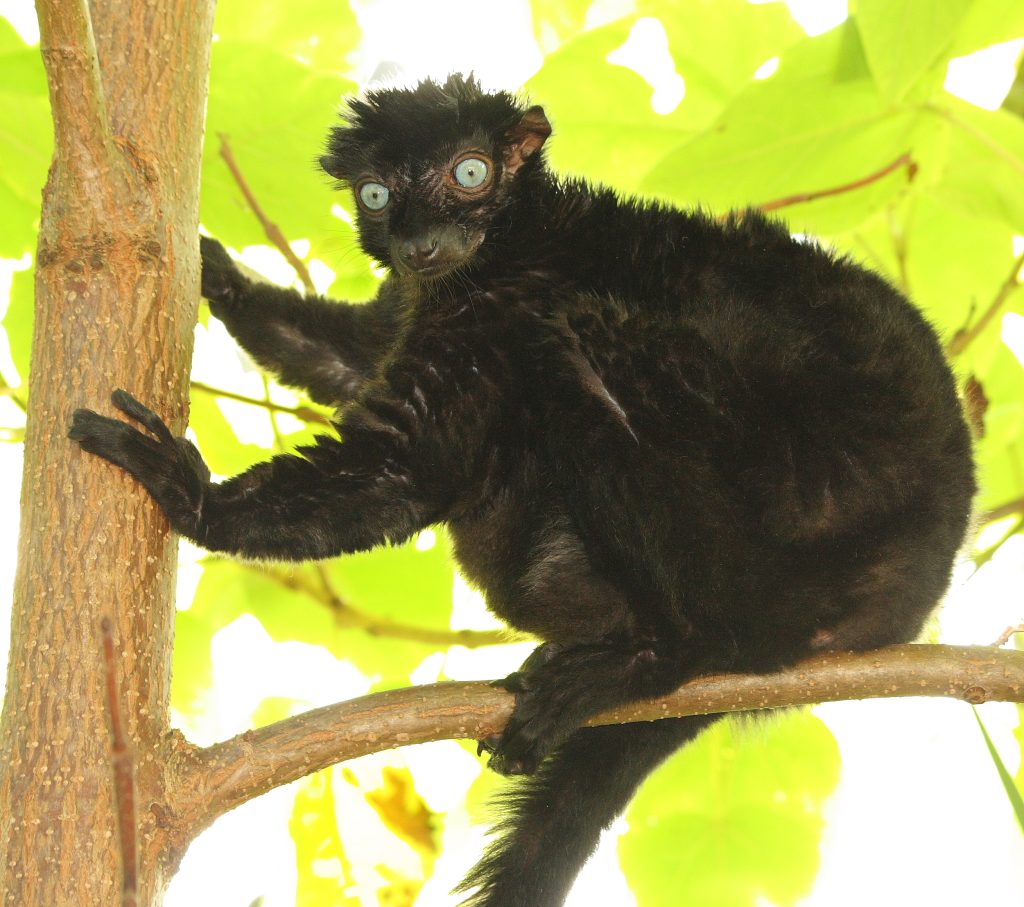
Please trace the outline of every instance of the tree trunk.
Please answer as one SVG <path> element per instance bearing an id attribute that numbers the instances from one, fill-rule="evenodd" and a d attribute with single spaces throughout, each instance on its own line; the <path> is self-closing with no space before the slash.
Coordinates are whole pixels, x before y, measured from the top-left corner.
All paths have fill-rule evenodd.
<path id="1" fill-rule="evenodd" d="M 183 428 L 185 391 L 199 290 L 197 234 L 199 167 L 213 9 L 212 0 L 76 0 L 38 0 L 41 40 L 54 117 L 55 153 L 44 195 L 36 268 L 36 301 L 19 547 L 6 699 L 0 729 L 0 887 L 6 905 L 101 905 L 157 902 L 167 880 L 157 858 L 161 843 L 160 815 L 148 805 L 160 801 L 167 739 L 176 544 L 146 494 L 120 470 L 81 452 L 65 438 L 71 414 L 78 405 L 109 412 L 109 393 L 118 386 L 128 389 Z M 112 721 L 123 725 L 124 748 L 120 777 L 123 796 L 116 796 Z M 101 621 L 107 617 L 112 656 L 105 660 Z M 113 713 L 108 703 L 108 672 L 121 703 Z M 132 818 L 131 786 L 136 787 L 137 833 Z"/>

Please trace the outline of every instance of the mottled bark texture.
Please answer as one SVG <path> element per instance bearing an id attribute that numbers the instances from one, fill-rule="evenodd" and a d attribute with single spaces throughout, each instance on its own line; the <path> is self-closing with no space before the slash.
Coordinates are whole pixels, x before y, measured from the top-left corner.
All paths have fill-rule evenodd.
<path id="1" fill-rule="evenodd" d="M 163 784 L 174 606 L 175 542 L 151 501 L 124 473 L 84 454 L 65 437 L 73 408 L 84 405 L 106 410 L 111 389 L 123 386 L 154 402 L 182 429 L 199 282 L 197 241 L 199 169 L 213 9 L 213 0 L 37 0 L 55 132 L 55 154 L 45 189 L 37 256 L 35 317 L 19 549 L 7 687 L 0 741 L 0 903 L 25 906 L 155 904 L 168 878 L 160 859 L 164 834 L 157 809 Z M 108 618 L 123 731 L 134 774 L 137 831 L 121 844 L 101 630 L 101 619 Z M 139 853 L 138 892 L 123 888 L 122 851 L 134 843 Z"/>
<path id="2" fill-rule="evenodd" d="M 451 738 L 482 739 L 503 729 L 512 711 L 513 695 L 483 682 L 448 682 L 429 686 L 393 690 L 327 706 L 276 723 L 191 754 L 187 772 L 180 773 L 175 798 L 180 816 L 190 816 L 186 824 L 204 827 L 217 815 L 266 791 L 337 762 L 404 745 Z M 784 672 L 766 675 L 734 674 L 708 676 L 689 682 L 667 697 L 639 702 L 606 712 L 589 722 L 591 726 L 692 715 L 773 708 L 851 699 L 920 696 L 952 697 L 973 703 L 1024 700 L 1024 652 L 986 647 L 903 645 L 866 653 L 834 653 L 817 657 Z"/>

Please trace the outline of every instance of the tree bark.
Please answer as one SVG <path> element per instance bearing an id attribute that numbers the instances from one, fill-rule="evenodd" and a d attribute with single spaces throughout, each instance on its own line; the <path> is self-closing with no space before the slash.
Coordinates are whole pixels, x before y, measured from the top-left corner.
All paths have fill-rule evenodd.
<path id="1" fill-rule="evenodd" d="M 205 749 L 183 748 L 171 759 L 176 767 L 166 793 L 176 821 L 195 835 L 224 812 L 274 788 L 341 761 L 410 744 L 452 738 L 478 740 L 501 731 L 513 710 L 514 696 L 485 682 L 446 682 L 427 686 L 392 690 L 330 705 L 251 731 Z M 786 671 L 769 675 L 712 675 L 689 682 L 670 695 L 614 709 L 594 718 L 589 725 L 646 721 L 688 715 L 778 708 L 832 701 L 884 697 L 939 696 L 956 698 L 972 703 L 1024 700 L 1024 652 L 987 647 L 906 645 L 862 653 L 832 653 L 811 659 Z"/>
<path id="2" fill-rule="evenodd" d="M 80 405 L 107 411 L 110 391 L 119 386 L 154 404 L 179 429 L 187 422 L 183 406 L 199 292 L 197 239 L 199 167 L 213 9 L 212 0 L 36 0 L 55 131 L 55 153 L 44 195 L 36 265 L 36 302 L 19 546 L 6 699 L 0 729 L 0 888 L 6 905 L 154 904 L 167 881 L 159 856 L 162 832 L 157 814 L 145 808 L 132 820 L 131 785 L 140 804 L 159 801 L 167 733 L 176 544 L 145 494 L 123 472 L 77 450 L 65 437 L 72 410 Z M 122 725 L 129 788 L 116 795 L 111 719 Z M 118 714 L 110 712 L 105 664 L 113 666 L 110 687 L 119 697 Z M 101 620 L 109 619 L 110 658 L 105 662 Z"/>

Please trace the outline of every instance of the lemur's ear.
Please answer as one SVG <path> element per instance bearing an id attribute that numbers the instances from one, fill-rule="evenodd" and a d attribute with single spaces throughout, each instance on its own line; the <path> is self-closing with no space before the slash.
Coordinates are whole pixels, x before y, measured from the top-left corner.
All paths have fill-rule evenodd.
<path id="1" fill-rule="evenodd" d="M 335 155 L 331 154 L 324 154 L 319 159 L 319 163 L 322 169 L 329 175 L 338 179 L 342 179 L 338 161 Z"/>
<path id="2" fill-rule="evenodd" d="M 503 160 L 505 172 L 514 175 L 526 160 L 535 154 L 543 145 L 552 132 L 551 127 L 541 106 L 533 106 L 526 111 L 518 123 L 509 129 L 505 135 L 506 143 Z"/>

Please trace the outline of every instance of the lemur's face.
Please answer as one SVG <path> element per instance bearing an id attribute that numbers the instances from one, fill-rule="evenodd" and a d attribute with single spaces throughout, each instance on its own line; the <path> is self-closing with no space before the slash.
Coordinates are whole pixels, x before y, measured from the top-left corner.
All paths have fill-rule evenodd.
<path id="1" fill-rule="evenodd" d="M 333 129 L 327 154 L 320 159 L 324 170 L 349 185 L 357 204 L 360 244 L 365 251 L 399 275 L 436 280 L 471 263 L 492 227 L 500 226 L 521 165 L 540 148 L 551 131 L 540 107 L 524 110 L 510 95 L 483 95 L 475 84 L 453 76 L 443 87 L 427 82 L 412 90 L 385 90 L 352 104 L 346 126 Z"/>

